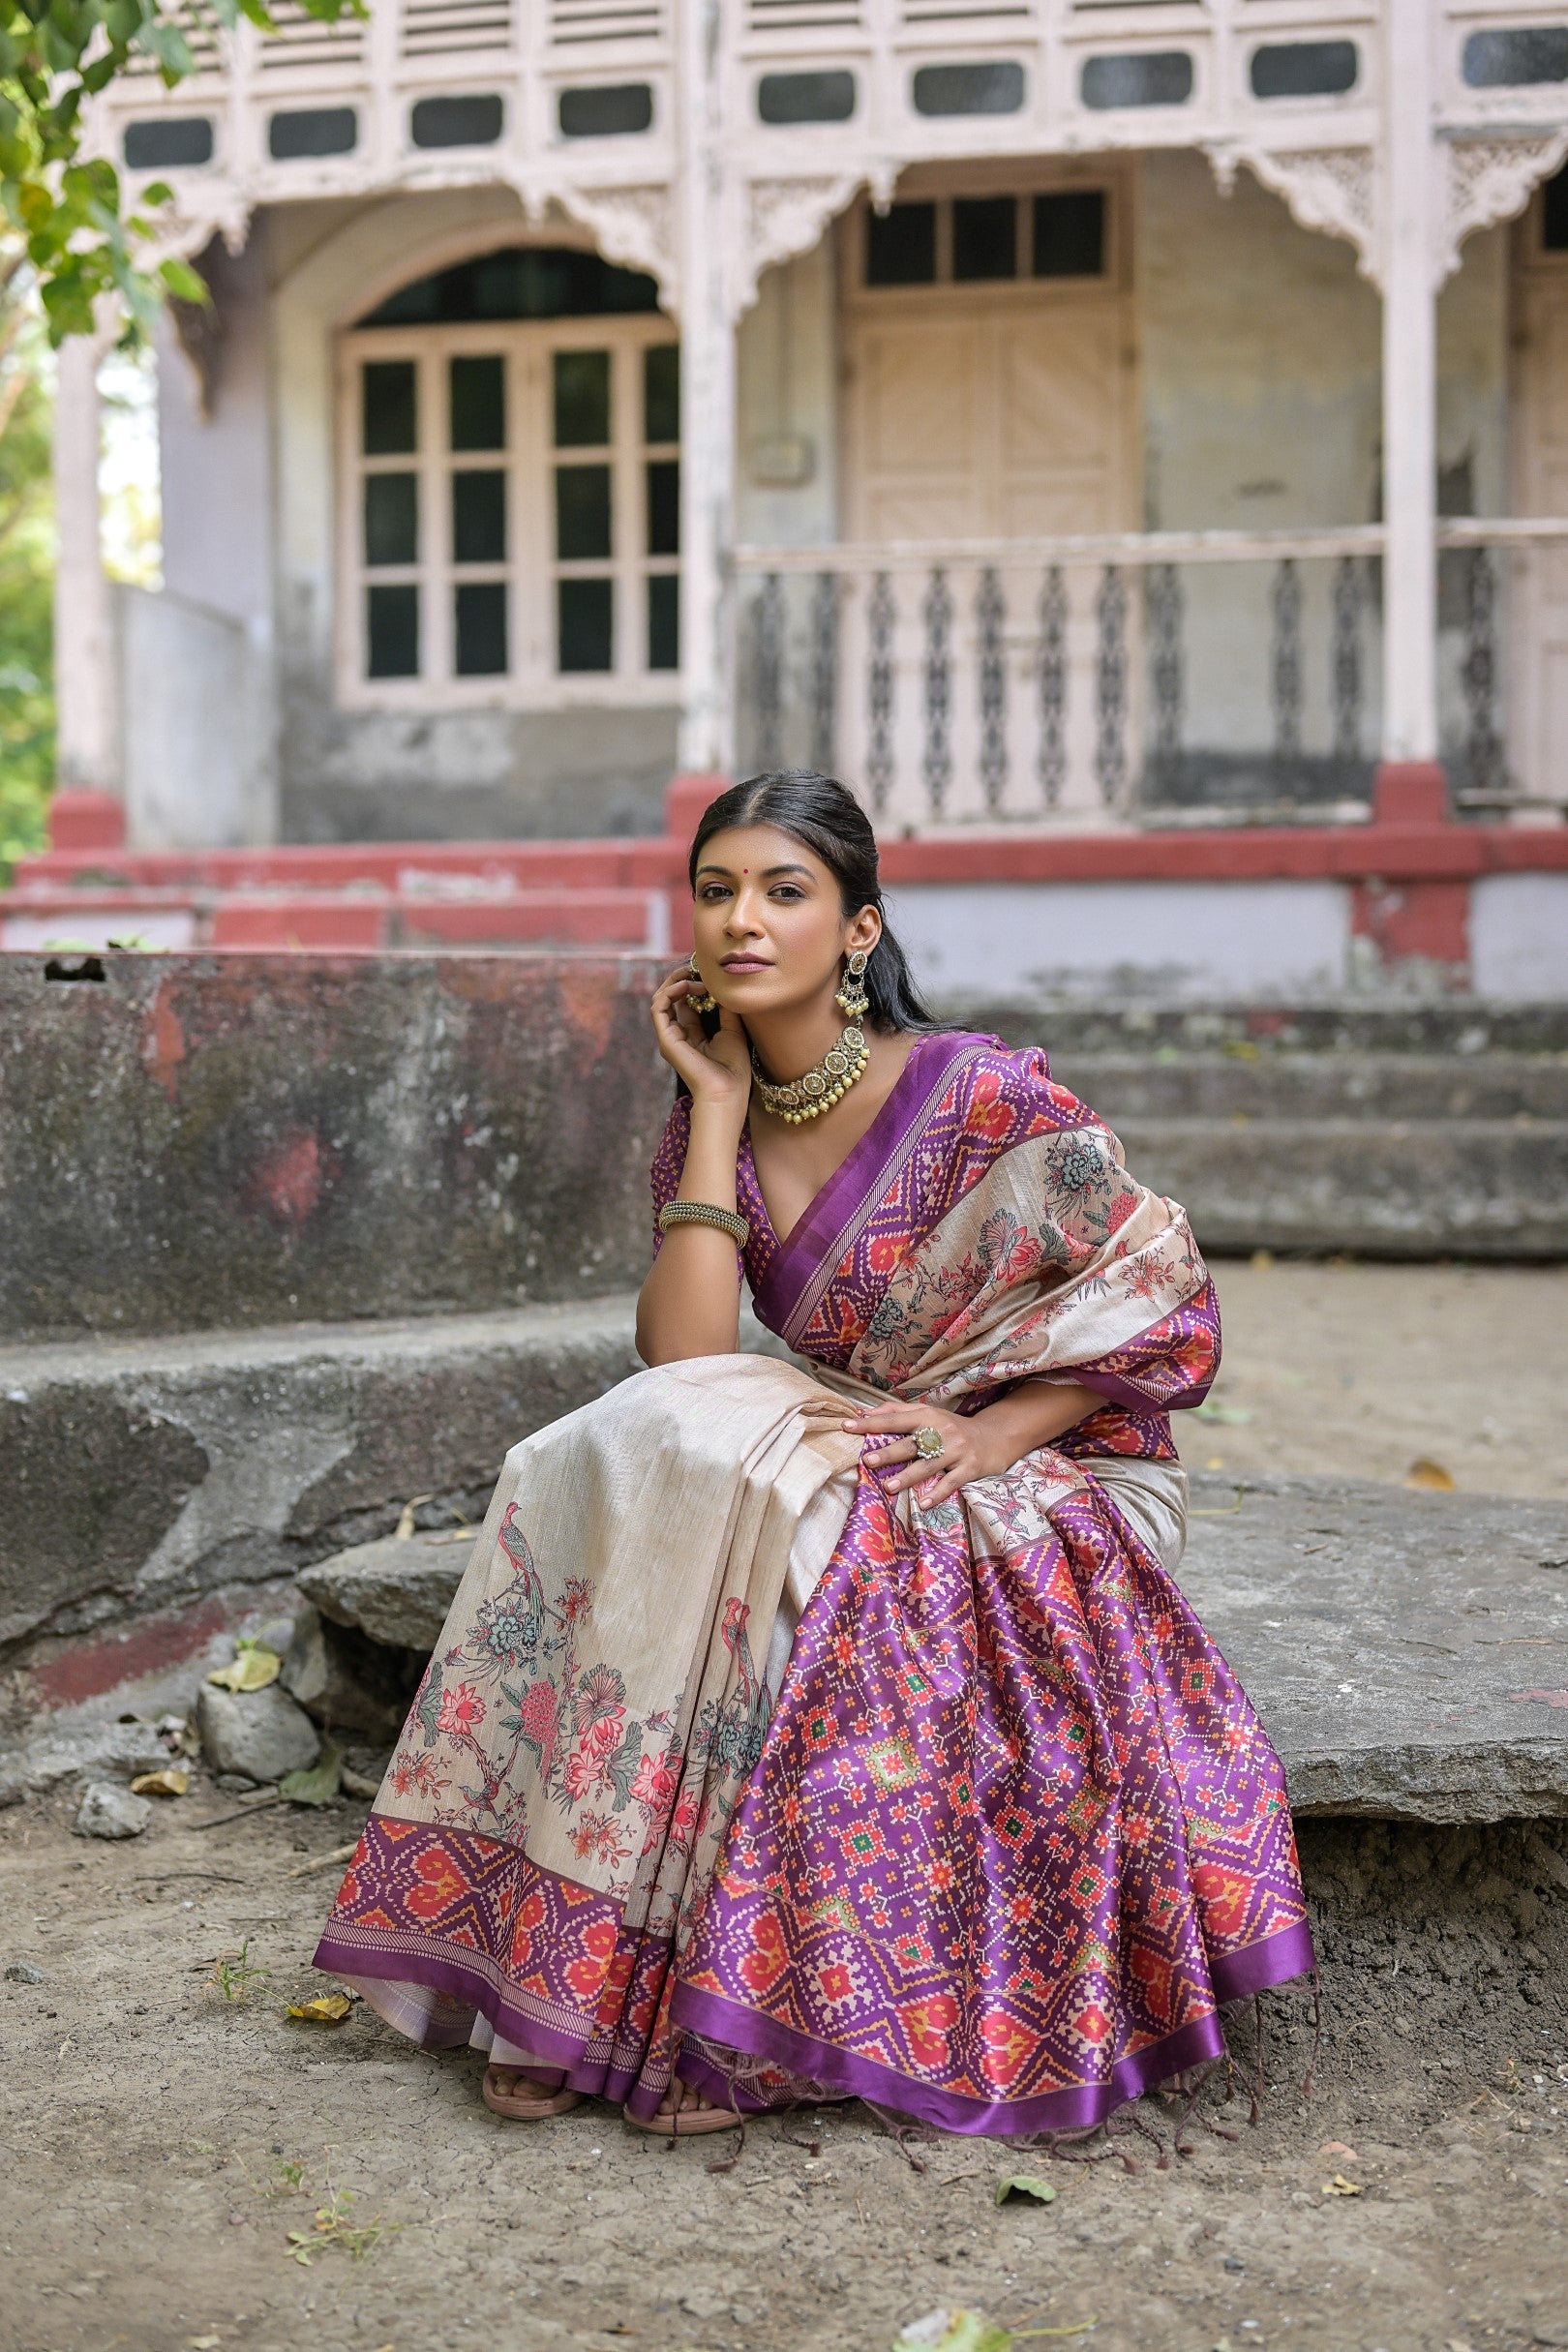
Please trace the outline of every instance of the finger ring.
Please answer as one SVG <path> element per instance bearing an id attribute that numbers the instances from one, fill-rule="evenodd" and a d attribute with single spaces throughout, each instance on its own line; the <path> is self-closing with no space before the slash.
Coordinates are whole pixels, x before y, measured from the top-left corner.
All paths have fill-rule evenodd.
<path id="1" fill-rule="evenodd" d="M 945 1449 L 943 1436 L 936 1427 L 926 1426 L 916 1430 L 914 1433 L 914 1444 L 917 1455 L 924 1461 L 933 1462 L 941 1457 Z"/>

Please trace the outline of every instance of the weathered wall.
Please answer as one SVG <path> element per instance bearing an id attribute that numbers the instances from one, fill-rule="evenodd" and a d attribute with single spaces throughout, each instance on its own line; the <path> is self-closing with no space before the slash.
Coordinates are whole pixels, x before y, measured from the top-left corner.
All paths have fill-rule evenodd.
<path id="1" fill-rule="evenodd" d="M 158 1331 L 395 1314 L 589 1295 L 640 1281 L 648 1255 L 647 1166 L 671 1098 L 671 1077 L 654 1050 L 646 1006 L 659 970 L 642 958 L 106 956 L 103 981 L 46 981 L 44 957 L 0 957 L 0 1331 Z"/>

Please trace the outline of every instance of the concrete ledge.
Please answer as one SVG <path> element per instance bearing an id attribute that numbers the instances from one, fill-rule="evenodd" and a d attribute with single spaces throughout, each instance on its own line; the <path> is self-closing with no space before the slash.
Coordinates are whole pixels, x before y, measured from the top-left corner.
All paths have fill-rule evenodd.
<path id="1" fill-rule="evenodd" d="M 1195 1517 L 1180 1582 L 1244 1682 L 1286 1764 L 1293 1805 L 1304 1815 L 1366 1815 L 1455 1824 L 1568 1814 L 1568 1513 L 1561 1506 L 1421 1494 L 1366 1484 L 1282 1479 L 1241 1489 L 1207 1475 L 1194 1481 Z M 300 1586 L 323 1613 L 380 1641 L 433 1647 L 467 1561 L 465 1548 L 379 1542 L 350 1550 L 303 1573 Z"/>
<path id="2" fill-rule="evenodd" d="M 623 1296 L 595 1304 L 377 1324 L 0 1349 L 0 1645 L 38 1703 L 78 1702 L 126 1678 L 125 1625 L 157 1615 L 170 1644 L 202 1596 L 275 1580 L 352 1541 L 390 1532 L 403 1501 L 435 1492 L 482 1510 L 505 1452 L 522 1435 L 597 1395 L 635 1370 L 632 1301 Z"/>
<path id="3" fill-rule="evenodd" d="M 1559 1504 L 1415 1493 L 1367 1482 L 1293 1479 L 1236 1482 L 1205 1474 L 1193 1480 L 1194 1518 L 1180 1582 L 1244 1683 L 1287 1765 L 1293 1805 L 1304 1814 L 1355 1814 L 1457 1823 L 1568 1814 L 1568 1510 Z"/>

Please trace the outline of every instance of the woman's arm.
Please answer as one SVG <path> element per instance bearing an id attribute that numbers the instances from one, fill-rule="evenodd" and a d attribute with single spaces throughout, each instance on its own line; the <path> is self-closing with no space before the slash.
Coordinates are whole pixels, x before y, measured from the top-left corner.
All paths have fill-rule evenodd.
<path id="1" fill-rule="evenodd" d="M 865 1410 L 841 1425 L 857 1436 L 889 1432 L 894 1441 L 867 1451 L 865 1461 L 877 1466 L 910 1464 L 883 1480 L 888 1492 L 917 1487 L 921 1506 L 931 1508 L 973 1480 L 1001 1475 L 1028 1454 L 1056 1440 L 1104 1402 L 1104 1398 L 1083 1385 L 1033 1376 L 1020 1382 L 996 1402 L 969 1417 L 916 1403 L 898 1403 Z M 911 1432 L 933 1427 L 944 1439 L 942 1457 L 928 1461 L 917 1456 Z"/>
<path id="2" fill-rule="evenodd" d="M 749 1101 L 750 1067 L 746 1037 L 735 1013 L 722 1011 L 718 1032 L 709 1040 L 688 1000 L 695 986 L 685 967 L 660 985 L 650 1008 L 659 1051 L 691 1091 L 688 1147 L 676 1197 L 735 1212 L 737 1155 Z M 734 1241 L 717 1227 L 680 1221 L 667 1230 L 638 1300 L 635 1345 L 649 1367 L 738 1350 L 740 1265 Z"/>
<path id="3" fill-rule="evenodd" d="M 669 1228 L 639 1296 L 635 1343 L 644 1363 L 651 1367 L 700 1356 L 736 1352 L 739 1343 L 739 1260 L 734 1240 L 716 1227 L 680 1221 Z M 685 1164 L 676 1197 L 736 1211 L 736 1165 L 740 1129 L 719 1109 L 694 1099 Z"/>

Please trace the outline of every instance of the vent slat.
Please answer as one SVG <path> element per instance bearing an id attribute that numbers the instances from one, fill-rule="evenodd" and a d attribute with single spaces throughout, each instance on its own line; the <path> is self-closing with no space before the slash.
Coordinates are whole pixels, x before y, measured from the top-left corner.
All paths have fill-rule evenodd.
<path id="1" fill-rule="evenodd" d="M 445 54 L 510 50 L 513 38 L 513 15 L 511 0 L 407 0 L 402 15 L 400 53 L 405 59 L 441 56 Z"/>

